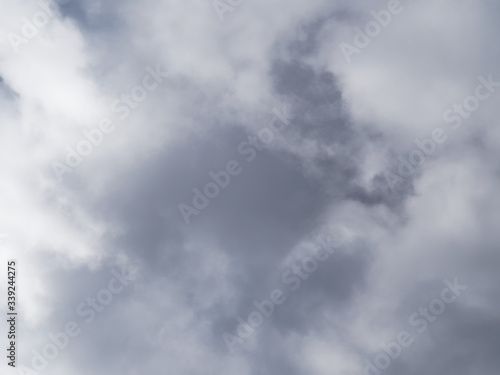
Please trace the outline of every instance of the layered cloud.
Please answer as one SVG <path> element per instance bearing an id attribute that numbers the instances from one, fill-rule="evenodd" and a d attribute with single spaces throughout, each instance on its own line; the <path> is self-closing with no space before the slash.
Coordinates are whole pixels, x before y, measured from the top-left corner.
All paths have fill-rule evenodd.
<path id="1" fill-rule="evenodd" d="M 496 42 L 498 5 L 491 1 L 324 1 L 230 2 L 221 22 L 213 3 L 164 0 L 105 2 L 98 0 L 12 3 L 2 0 L 0 65 L 1 243 L 2 262 L 14 258 L 19 262 L 19 314 L 18 367 L 7 373 L 87 374 L 134 374 L 168 372 L 180 374 L 388 374 L 489 374 L 498 369 L 498 264 L 499 180 L 496 82 L 500 82 Z M 414 142 L 431 139 L 437 128 L 447 137 L 428 154 Z M 468 112 L 481 77 L 491 82 L 480 92 L 491 94 Z M 450 303 L 442 293 L 452 282 L 467 286 Z M 59 331 L 69 338 L 53 358 L 49 347 Z M 445 113 L 465 110 L 460 127 L 453 127 Z M 369 22 L 382 22 L 377 33 L 366 35 Z M 342 42 L 359 50 L 347 58 Z M 403 159 L 414 171 L 401 176 Z M 192 209 L 187 221 L 179 205 Z M 355 44 L 369 37 L 367 47 Z M 401 12 L 386 13 L 397 4 Z M 426 158 L 417 163 L 419 152 Z"/>

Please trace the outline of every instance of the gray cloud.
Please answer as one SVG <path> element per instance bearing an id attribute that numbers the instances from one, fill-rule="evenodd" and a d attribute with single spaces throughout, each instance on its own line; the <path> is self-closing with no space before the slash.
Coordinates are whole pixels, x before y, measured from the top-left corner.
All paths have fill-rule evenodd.
<path id="1" fill-rule="evenodd" d="M 91 0 L 60 5 L 58 14 L 15 54 L 5 36 L 0 61 L 2 183 L 0 232 L 10 235 L 0 243 L 2 259 L 17 258 L 21 264 L 18 363 L 30 366 L 34 350 L 41 352 L 49 341 L 48 334 L 63 331 L 67 322 L 75 321 L 83 331 L 41 373 L 143 374 L 168 371 L 179 374 L 363 374 L 365 361 L 383 352 L 379 343 L 392 341 L 404 329 L 416 338 L 381 374 L 492 374 L 498 367 L 498 262 L 498 142 L 496 95 L 484 103 L 412 176 L 391 190 L 383 173 L 398 167 L 398 157 L 412 152 L 414 139 L 427 137 L 437 125 L 447 129 L 442 113 L 474 91 L 478 75 L 497 77 L 496 4 L 489 1 L 474 3 L 404 3 L 405 10 L 348 65 L 338 45 L 354 38 L 354 27 L 363 27 L 387 2 L 310 1 L 244 2 L 220 22 L 210 2 L 190 3 L 175 0 L 113 3 Z M 50 163 L 65 160 L 67 149 L 83 139 L 82 130 L 95 129 L 104 115 L 113 119 L 116 129 L 59 183 Z M 222 334 L 237 334 L 238 316 L 247 320 L 256 300 L 268 299 L 275 288 L 283 291 L 287 299 L 231 355 Z M 445 280 L 459 277 L 469 288 L 421 334 L 409 322 L 409 315 L 439 296 Z M 318 231 L 331 235 L 341 246 L 293 291 L 282 276 L 311 252 Z M 111 110 L 111 103 L 141 82 L 147 68 L 159 65 L 170 75 L 122 121 Z M 134 279 L 88 325 L 77 311 L 82 302 L 107 287 L 116 270 L 129 270 Z M 187 223 L 178 208 L 181 203 L 193 206 L 194 188 L 202 191 L 214 172 L 224 171 L 233 159 L 242 170 Z M 41 7 L 35 2 L 8 5 L 0 23 L 3 33 L 20 32 L 24 16 L 30 20 Z M 288 122 L 261 151 L 254 144 L 255 159 L 240 151 L 240 145 L 270 129 L 276 110 L 291 114 Z"/>

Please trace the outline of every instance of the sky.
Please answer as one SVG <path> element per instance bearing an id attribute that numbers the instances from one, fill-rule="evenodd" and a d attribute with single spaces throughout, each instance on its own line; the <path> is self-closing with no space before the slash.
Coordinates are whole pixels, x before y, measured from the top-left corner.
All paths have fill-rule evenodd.
<path id="1" fill-rule="evenodd" d="M 500 220 L 500 133 L 498 126 L 500 90 L 499 2 L 491 0 L 285 0 L 156 0 L 108 2 L 100 0 L 0 0 L 0 335 L 4 352 L 1 374 L 128 375 L 168 373 L 183 375 L 331 375 L 413 375 L 422 374 L 491 375 L 500 370 L 499 224 Z M 8 291 L 15 279 L 15 323 L 10 323 Z M 15 266 L 15 278 L 7 278 L 11 260 Z"/>

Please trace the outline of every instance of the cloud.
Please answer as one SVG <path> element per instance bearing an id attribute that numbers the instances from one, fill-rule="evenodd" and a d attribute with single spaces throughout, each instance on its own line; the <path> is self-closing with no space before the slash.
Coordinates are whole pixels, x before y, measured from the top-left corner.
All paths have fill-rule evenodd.
<path id="1" fill-rule="evenodd" d="M 138 374 L 168 370 L 180 374 L 286 374 L 327 373 L 363 374 L 365 362 L 408 326 L 409 315 L 439 296 L 444 280 L 458 278 L 470 287 L 382 373 L 386 374 L 491 373 L 498 369 L 497 355 L 498 270 L 498 143 L 496 96 L 484 102 L 415 173 L 392 192 L 383 173 L 398 167 L 398 157 L 414 150 L 414 139 L 427 137 L 442 122 L 445 111 L 475 91 L 478 75 L 499 77 L 496 14 L 498 6 L 488 1 L 401 2 L 404 10 L 348 65 L 339 46 L 372 19 L 372 12 L 387 8 L 387 1 L 313 1 L 243 2 L 221 22 L 210 1 L 190 3 L 173 0 L 109 3 L 93 0 L 58 5 L 48 23 L 15 54 L 7 38 L 9 32 L 22 33 L 23 16 L 30 20 L 42 7 L 35 1 L 5 5 L 0 21 L 3 32 L 0 65 L 1 233 L 9 234 L 0 241 L 1 259 L 19 259 L 19 365 L 32 366 L 33 350 L 42 351 L 50 332 L 62 331 L 67 321 L 81 322 L 82 333 L 47 366 L 46 373 Z M 342 244 L 336 253 L 318 267 L 232 355 L 221 335 L 236 330 L 239 315 L 246 319 L 255 305 L 277 288 L 289 291 L 281 276 L 311 250 L 319 230 Z M 179 211 L 179 204 L 193 201 L 193 188 L 201 189 L 210 179 L 210 173 L 224 170 L 230 160 L 236 160 L 243 170 L 187 225 Z M 60 182 L 51 163 L 64 162 L 68 151 L 84 139 L 83 132 L 98 128 L 101 118 L 109 118 L 116 128 Z M 135 280 L 87 325 L 77 311 L 79 304 L 104 289 L 116 269 L 131 271 Z M 161 66 L 169 75 L 123 119 L 112 105 L 143 83 L 148 67 Z M 238 147 L 269 127 L 276 110 L 290 111 L 290 123 L 258 151 L 250 162 Z"/>

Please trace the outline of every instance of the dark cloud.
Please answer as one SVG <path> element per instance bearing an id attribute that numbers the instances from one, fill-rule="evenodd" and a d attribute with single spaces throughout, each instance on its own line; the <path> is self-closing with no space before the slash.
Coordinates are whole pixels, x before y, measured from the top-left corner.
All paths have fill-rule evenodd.
<path id="1" fill-rule="evenodd" d="M 240 373 L 251 374 L 363 374 L 364 362 L 382 352 L 379 343 L 391 340 L 404 329 L 416 339 L 381 374 L 492 374 L 498 367 L 498 230 L 498 132 L 494 126 L 495 100 L 484 102 L 459 132 L 448 132 L 449 139 L 414 174 L 390 189 L 385 172 L 397 173 L 398 158 L 414 149 L 413 141 L 442 125 L 442 112 L 468 95 L 478 74 L 488 75 L 498 52 L 487 42 L 496 28 L 492 15 L 498 6 L 489 1 L 479 4 L 412 4 L 348 64 L 337 46 L 374 17 L 369 11 L 386 7 L 385 2 L 283 2 L 271 4 L 245 2 L 220 23 L 211 2 L 158 1 L 109 3 L 89 0 L 61 5 L 59 15 L 18 54 L 0 59 L 0 100 L 3 104 L 0 152 L 6 161 L 1 203 L 8 218 L 0 222 L 1 232 L 10 232 L 5 255 L 19 258 L 27 269 L 24 283 L 21 364 L 30 365 L 33 349 L 42 351 L 50 332 L 62 331 L 69 320 L 78 322 L 82 331 L 49 365 L 45 373 L 141 374 L 164 372 L 203 375 Z M 103 115 L 113 118 L 116 129 L 58 184 L 51 163 L 65 160 L 67 146 L 74 147 Z M 237 334 L 239 316 L 247 320 L 257 301 L 268 299 L 275 288 L 283 291 L 287 299 L 231 354 L 222 335 Z M 440 296 L 444 281 L 459 277 L 469 288 L 421 334 L 409 322 L 410 315 Z M 129 93 L 157 63 L 170 74 L 123 120 L 117 121 L 110 104 Z M 235 160 L 242 171 L 187 223 L 178 205 L 193 206 L 194 188 L 202 191 L 215 173 L 225 170 Z M 333 239 L 340 246 L 293 290 L 282 277 L 318 247 L 318 232 Z M 77 308 L 100 293 L 124 269 L 134 278 L 88 325 Z M 289 121 L 261 151 L 249 141 L 269 127 L 277 111 L 290 115 Z M 458 61 L 452 69 L 442 64 L 443 54 Z M 36 9 L 13 4 L 16 16 Z M 49 50 L 51 59 L 38 50 L 38 42 Z M 35 60 L 43 69 L 30 76 Z M 16 25 L 3 17 L 7 32 Z"/>

